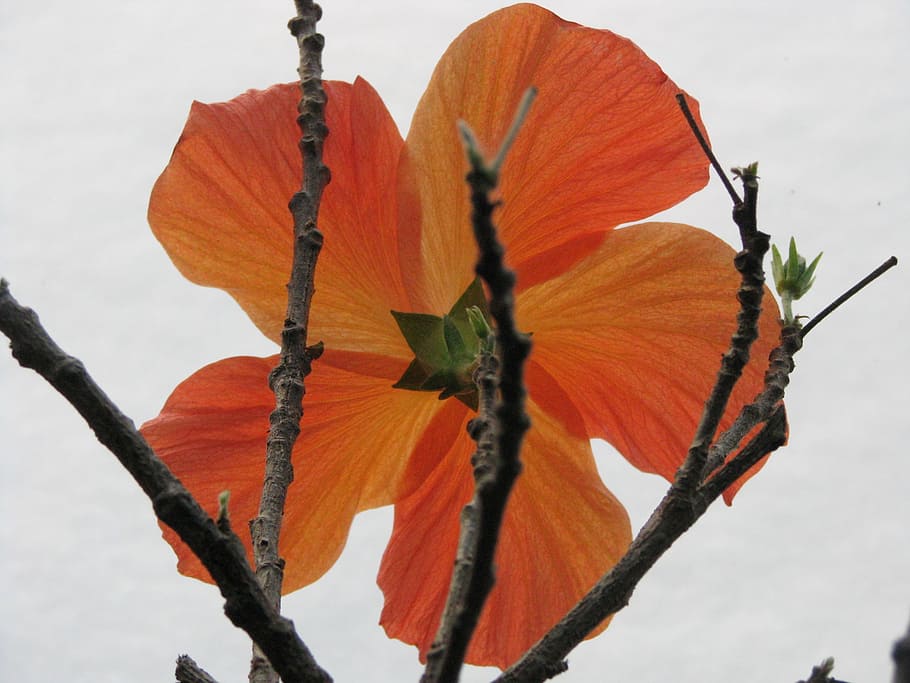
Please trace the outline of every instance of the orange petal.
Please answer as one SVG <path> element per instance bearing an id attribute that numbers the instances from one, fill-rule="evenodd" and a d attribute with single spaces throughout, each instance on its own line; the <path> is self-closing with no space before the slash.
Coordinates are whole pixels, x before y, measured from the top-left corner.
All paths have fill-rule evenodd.
<path id="1" fill-rule="evenodd" d="M 316 580 L 334 563 L 343 548 L 354 513 L 394 501 L 409 455 L 439 404 L 434 395 L 393 390 L 391 386 L 403 369 L 402 362 L 350 353 L 327 351 L 308 378 L 302 431 L 294 450 L 295 478 L 289 491 L 280 550 L 286 561 L 284 592 L 290 592 Z M 211 515 L 216 514 L 218 493 L 230 490 L 229 507 L 233 528 L 251 551 L 247 522 L 257 514 L 262 483 L 268 417 L 275 404 L 266 379 L 277 360 L 244 357 L 224 360 L 203 368 L 176 388 L 159 416 L 141 427 L 145 438 Z M 169 528 L 163 533 L 178 555 L 178 569 L 185 574 L 209 581 L 208 573 Z"/>
<path id="2" fill-rule="evenodd" d="M 325 190 L 319 216 L 319 224 L 325 234 L 325 244 L 316 269 L 316 294 L 311 314 L 312 335 L 334 347 L 410 359 L 412 355 L 391 315 L 390 310 L 413 310 L 403 285 L 402 270 L 414 270 L 420 265 L 401 261 L 396 247 L 398 240 L 398 206 L 395 200 L 399 157 L 404 144 L 393 120 L 378 95 L 365 80 L 358 78 L 342 99 L 336 89 L 331 90 L 326 114 L 330 133 L 325 145 L 325 159 L 333 178 Z"/>
<path id="3" fill-rule="evenodd" d="M 532 429 L 528 434 L 522 454 L 524 468 L 511 494 L 496 556 L 496 584 L 488 600 L 467 654 L 468 663 L 506 667 L 555 624 L 625 552 L 632 537 L 625 510 L 601 483 L 594 464 L 588 440 L 569 435 L 558 422 L 531 403 Z M 414 494 L 396 503 L 395 526 L 377 579 L 386 599 L 381 621 L 389 636 L 417 645 L 423 661 L 437 629 L 446 597 L 457 544 L 459 512 L 471 496 L 473 487 L 470 460 L 474 445 L 462 430 L 458 442 L 436 444 L 440 464 Z"/>
<path id="4" fill-rule="evenodd" d="M 649 223 L 613 231 L 598 250 L 562 276 L 521 292 L 517 304 L 522 328 L 533 332 L 534 348 L 529 374 L 530 394 L 554 415 L 581 413 L 586 435 L 608 439 L 635 467 L 671 479 L 685 455 L 736 324 L 739 277 L 732 264 L 734 250 L 712 234 L 680 224 Z M 778 309 L 771 294 L 766 291 L 758 341 L 752 349 L 752 362 L 736 388 L 722 426 L 728 426 L 741 406 L 760 392 L 769 352 L 779 341 Z M 569 422 L 562 420 L 578 433 L 578 421 Z"/>
<path id="5" fill-rule="evenodd" d="M 294 83 L 246 93 L 226 103 L 206 105 L 194 102 L 185 128 L 169 164 L 154 187 L 149 208 L 149 223 L 182 274 L 195 282 L 224 289 L 234 297 L 264 334 L 277 340 L 285 317 L 286 293 L 292 254 L 292 221 L 287 202 L 300 187 L 301 167 L 296 109 L 300 89 Z M 408 353 L 388 310 L 407 308 L 397 256 L 397 209 L 393 200 L 401 137 L 378 95 L 364 80 L 352 84 L 325 82 L 328 101 L 325 114 L 330 131 L 323 156 L 333 175 L 324 195 L 318 224 L 327 237 L 317 271 L 318 295 L 313 302 L 311 335 L 334 347 L 404 356 Z"/>
<path id="6" fill-rule="evenodd" d="M 428 310 L 445 310 L 471 279 L 476 250 L 470 232 L 468 190 L 463 180 L 467 167 L 454 122 L 465 119 L 492 156 L 503 139 L 524 91 L 534 85 L 539 94 L 506 160 L 500 181 L 505 204 L 497 220 L 521 288 L 552 277 L 596 247 L 602 233 L 621 223 L 637 220 L 670 207 L 706 184 L 707 164 L 674 99 L 679 89 L 635 44 L 606 30 L 596 30 L 570 23 L 535 5 L 524 4 L 503 9 L 470 26 L 452 44 L 439 63 L 416 112 L 407 139 L 408 159 L 418 183 L 423 212 L 422 251 L 429 280 L 423 284 Z"/>

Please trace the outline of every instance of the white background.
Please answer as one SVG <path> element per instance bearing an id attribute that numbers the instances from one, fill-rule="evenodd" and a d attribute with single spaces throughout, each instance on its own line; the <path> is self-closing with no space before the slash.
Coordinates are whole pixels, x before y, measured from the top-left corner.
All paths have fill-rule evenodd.
<path id="1" fill-rule="evenodd" d="M 82 359 L 103 387 L 137 423 L 154 416 L 174 385 L 199 367 L 224 356 L 273 352 L 227 295 L 184 282 L 153 238 L 144 221 L 148 194 L 177 140 L 191 100 L 215 101 L 295 77 L 296 46 L 284 27 L 294 8 L 289 1 L 48 2 L 0 4 L 0 270 L 21 302 L 35 307 L 61 346 Z M 910 482 L 907 342 L 910 277 L 902 265 L 808 336 L 788 399 L 792 440 L 742 492 L 732 508 L 717 507 L 661 561 L 608 631 L 572 653 L 567 681 L 796 681 L 825 656 L 835 655 L 839 679 L 882 682 L 890 676 L 889 649 L 910 618 Z M 817 286 L 797 310 L 810 315 L 890 255 L 908 256 L 908 237 L 910 6 L 905 0 L 850 2 L 772 0 L 764 3 L 649 0 L 552 2 L 562 17 L 630 36 L 699 100 L 717 152 L 727 166 L 761 160 L 761 226 L 783 244 L 793 233 L 809 256 L 824 250 Z M 74 411 L 36 376 L 0 353 L 0 679 L 25 683 L 54 680 L 159 682 L 171 680 L 174 657 L 186 651 L 223 682 L 246 679 L 247 637 L 227 623 L 215 588 L 178 576 L 145 497 L 112 456 L 99 446 Z M 324 6 L 326 78 L 367 77 L 382 95 L 403 130 L 443 48 L 468 24 L 499 6 L 489 1 L 368 3 L 338 0 Z M 373 581 L 392 520 L 388 508 L 358 517 L 341 561 L 322 581 L 287 598 L 284 607 L 319 660 L 340 681 L 413 681 L 420 674 L 415 649 L 387 639 L 377 623 L 382 598 Z M 596 449 L 605 480 L 640 524 L 665 488 L 662 481 L 636 473 L 602 443 Z M 706 227 L 733 241 L 728 199 L 714 179 L 709 188 L 666 216 Z M 464 680 L 488 680 L 492 671 L 472 670 Z"/>

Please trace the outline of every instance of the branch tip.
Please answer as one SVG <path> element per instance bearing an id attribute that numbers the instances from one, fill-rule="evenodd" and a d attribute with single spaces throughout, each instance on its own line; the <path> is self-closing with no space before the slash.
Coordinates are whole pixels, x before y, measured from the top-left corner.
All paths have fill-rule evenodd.
<path id="1" fill-rule="evenodd" d="M 706 137 L 701 130 L 692 112 L 688 105 L 687 98 L 684 93 L 680 92 L 676 95 L 677 102 L 692 132 L 725 188 L 735 205 L 741 204 L 742 200 L 714 154 Z"/>
<path id="2" fill-rule="evenodd" d="M 826 307 L 818 314 L 802 327 L 801 333 L 803 338 L 816 326 L 843 304 L 890 269 L 898 265 L 898 260 L 896 256 L 891 256 L 878 267 Z"/>

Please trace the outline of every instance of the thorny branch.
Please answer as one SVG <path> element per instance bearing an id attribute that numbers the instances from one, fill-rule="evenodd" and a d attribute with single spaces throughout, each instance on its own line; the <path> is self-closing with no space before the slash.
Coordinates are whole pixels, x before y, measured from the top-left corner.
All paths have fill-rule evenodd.
<path id="1" fill-rule="evenodd" d="M 152 450 L 129 418 L 124 415 L 93 380 L 79 360 L 68 355 L 51 339 L 34 312 L 19 305 L 10 293 L 7 282 L 0 279 L 0 329 L 10 339 L 12 354 L 22 366 L 35 370 L 76 408 L 102 443 L 115 455 L 151 500 L 157 516 L 175 531 L 200 559 L 217 584 L 225 600 L 225 613 L 234 624 L 248 633 L 254 642 L 258 643 L 286 683 L 299 682 L 322 682 L 332 680 L 316 663 L 289 620 L 282 618 L 266 598 L 248 563 L 243 545 L 230 528 L 226 518 L 215 523 Z"/>
<path id="2" fill-rule="evenodd" d="M 321 17 L 321 7 L 309 0 L 297 0 L 297 16 L 290 20 L 289 29 L 298 42 L 301 95 L 297 118 L 301 133 L 300 147 L 303 170 L 302 188 L 292 198 L 289 206 L 294 219 L 294 238 L 293 261 L 288 288 L 288 303 L 279 364 L 270 375 L 270 385 L 275 394 L 276 406 L 270 417 L 270 428 L 267 443 L 265 476 L 258 515 L 250 524 L 257 575 L 272 605 L 279 611 L 284 562 L 279 553 L 279 539 L 288 489 L 293 478 L 292 451 L 299 432 L 303 413 L 304 379 L 310 372 L 312 361 L 320 355 L 322 346 L 307 347 L 309 311 L 314 290 L 314 273 L 323 238 L 317 227 L 317 216 L 323 190 L 331 177 L 322 159 L 323 144 L 328 133 L 324 115 L 326 99 L 321 80 L 322 72 L 321 59 L 324 37 L 316 32 L 316 23 Z M 254 643 L 250 683 L 276 683 L 277 676 Z"/>

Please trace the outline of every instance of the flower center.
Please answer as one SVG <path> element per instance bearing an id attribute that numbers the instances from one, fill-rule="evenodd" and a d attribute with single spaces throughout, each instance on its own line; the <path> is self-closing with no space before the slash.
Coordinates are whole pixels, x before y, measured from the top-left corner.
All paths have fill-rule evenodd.
<path id="1" fill-rule="evenodd" d="M 420 313 L 391 312 L 415 357 L 393 388 L 416 391 L 439 391 L 439 400 L 455 397 L 476 412 L 478 403 L 477 389 L 472 377 L 482 352 L 492 352 L 492 336 L 487 302 L 479 279 L 475 279 L 452 307 L 449 313 L 442 316 Z"/>

